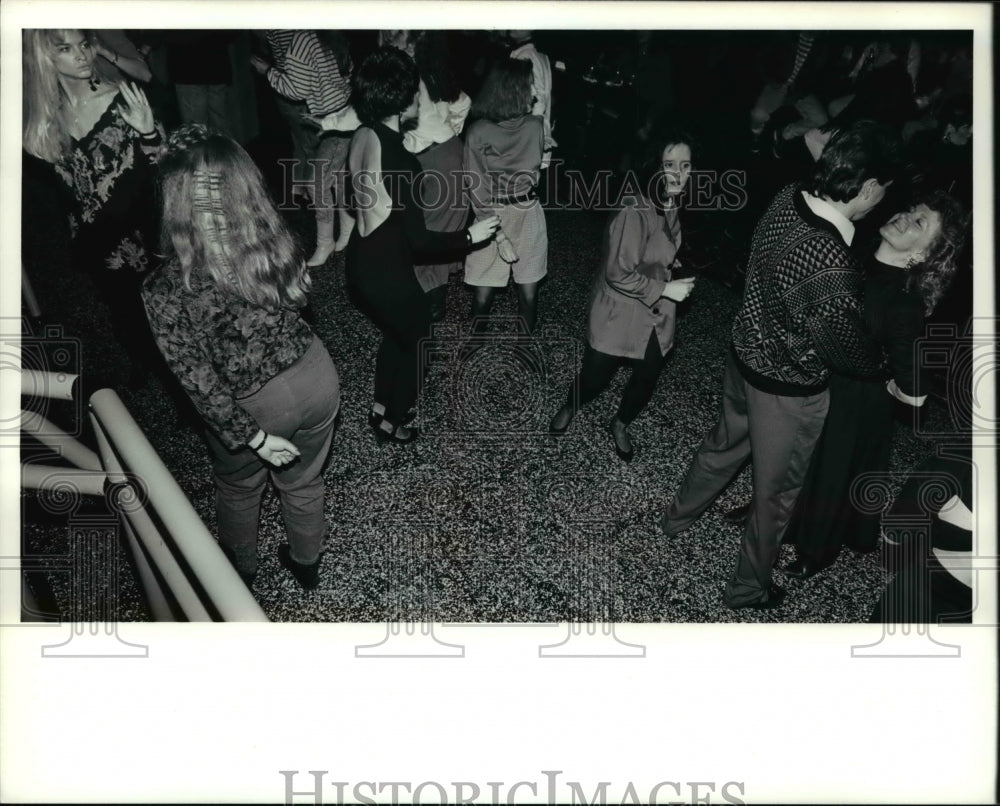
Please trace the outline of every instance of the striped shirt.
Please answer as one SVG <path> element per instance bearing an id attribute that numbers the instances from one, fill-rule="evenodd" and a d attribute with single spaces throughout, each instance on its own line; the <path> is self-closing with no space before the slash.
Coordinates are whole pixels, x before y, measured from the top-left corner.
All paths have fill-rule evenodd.
<path id="1" fill-rule="evenodd" d="M 265 37 L 271 52 L 274 64 L 279 70 L 285 70 L 285 57 L 288 50 L 297 31 L 288 29 L 270 29 L 265 31 Z"/>
<path id="2" fill-rule="evenodd" d="M 289 99 L 305 101 L 310 114 L 323 116 L 340 109 L 348 103 L 350 92 L 349 77 L 340 73 L 340 66 L 333 53 L 322 45 L 315 31 L 311 30 L 296 31 L 284 56 L 284 66 L 275 65 L 267 71 L 267 78 L 272 88 Z"/>

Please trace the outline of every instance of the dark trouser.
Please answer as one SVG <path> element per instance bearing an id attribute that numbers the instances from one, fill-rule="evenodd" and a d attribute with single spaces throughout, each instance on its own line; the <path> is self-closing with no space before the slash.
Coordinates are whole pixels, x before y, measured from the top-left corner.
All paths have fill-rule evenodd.
<path id="1" fill-rule="evenodd" d="M 332 360 L 320 341 L 314 337 L 312 344 L 297 362 L 271 380 L 255 393 L 238 401 L 241 407 L 254 417 L 263 430 L 290 440 L 302 453 L 296 461 L 279 469 L 263 463 L 249 448 L 231 452 L 208 430 L 207 437 L 212 456 L 215 478 L 219 541 L 231 554 L 238 572 L 253 574 L 257 566 L 257 540 L 261 503 L 268 475 L 272 480 L 279 497 L 292 560 L 309 565 L 318 559 L 326 532 L 323 473 L 334 431 L 334 422 L 339 406 L 339 379 Z"/>
<path id="2" fill-rule="evenodd" d="M 706 437 L 692 461 L 686 476 L 668 507 L 664 526 L 667 533 L 679 533 L 704 513 L 752 453 L 753 457 L 753 506 L 743 536 L 736 568 L 726 587 L 724 599 L 728 606 L 734 607 L 764 600 L 781 542 L 827 413 L 828 391 L 804 397 L 787 397 L 764 393 L 747 383 L 739 373 L 733 358 L 729 355 L 724 378 L 722 410 L 718 421 Z"/>
<path id="3" fill-rule="evenodd" d="M 380 330 L 383 337 L 376 356 L 374 387 L 374 401 L 385 407 L 385 420 L 394 425 L 400 424 L 408 411 L 414 406 L 418 397 L 422 375 L 420 356 L 420 341 L 428 337 L 431 325 L 428 301 L 414 280 L 412 286 L 418 290 L 407 299 L 380 299 L 369 297 L 365 311 Z"/>
<path id="4" fill-rule="evenodd" d="M 595 350 L 588 345 L 585 350 L 579 375 L 567 398 L 566 405 L 573 408 L 585 405 L 597 397 L 609 384 L 621 364 L 626 361 L 632 365 L 632 372 L 624 390 L 616 418 L 626 425 L 634 421 L 647 405 L 653 394 L 665 361 L 665 356 L 661 353 L 655 330 L 651 330 L 644 357 L 640 360 L 609 355 Z"/>

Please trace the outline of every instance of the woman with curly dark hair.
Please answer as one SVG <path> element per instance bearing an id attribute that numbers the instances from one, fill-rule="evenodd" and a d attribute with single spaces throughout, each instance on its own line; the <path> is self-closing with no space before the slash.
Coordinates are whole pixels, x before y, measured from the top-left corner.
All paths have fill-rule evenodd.
<path id="1" fill-rule="evenodd" d="M 418 177 L 421 171 L 420 163 L 403 145 L 402 123 L 416 116 L 419 76 L 413 60 L 399 48 L 384 45 L 366 58 L 354 75 L 352 103 L 361 124 L 353 136 L 348 161 L 357 223 L 346 250 L 346 279 L 352 295 L 383 335 L 375 365 L 374 398 L 368 420 L 380 442 L 408 443 L 417 438 L 417 429 L 408 426 L 422 376 L 419 358 L 419 342 L 429 335 L 431 323 L 430 305 L 414 272 L 414 256 L 418 253 L 450 251 L 459 253 L 490 238 L 500 223 L 497 215 L 487 216 L 465 229 L 454 232 L 428 231 L 419 199 Z"/>
<path id="2" fill-rule="evenodd" d="M 326 532 L 322 470 L 332 441 L 339 404 L 339 377 L 328 352 L 301 315 L 312 282 L 299 250 L 268 194 L 261 173 L 245 151 L 229 137 L 200 125 L 187 125 L 172 134 L 160 166 L 163 267 L 148 278 L 142 291 L 146 312 L 160 351 L 204 420 L 213 464 L 220 544 L 249 586 L 257 571 L 257 536 L 262 498 L 269 475 L 280 499 L 288 543 L 279 547 L 279 560 L 307 590 L 318 586 L 320 555 Z"/>
<path id="3" fill-rule="evenodd" d="M 805 579 L 833 564 L 843 544 L 859 551 L 874 551 L 878 541 L 879 516 L 862 514 L 856 503 L 864 499 L 862 475 L 887 471 L 893 426 L 893 407 L 902 402 L 910 411 L 923 405 L 927 396 L 926 368 L 915 362 L 915 343 L 924 335 L 925 321 L 942 299 L 958 270 L 958 259 L 965 241 L 968 218 L 960 204 L 940 189 L 917 199 L 911 208 L 892 217 L 879 231 L 881 241 L 866 267 L 864 313 L 868 327 L 883 346 L 889 361 L 887 377 L 857 378 L 831 375 L 829 413 L 784 540 L 797 546 L 797 558 L 784 569 L 787 575 Z"/>

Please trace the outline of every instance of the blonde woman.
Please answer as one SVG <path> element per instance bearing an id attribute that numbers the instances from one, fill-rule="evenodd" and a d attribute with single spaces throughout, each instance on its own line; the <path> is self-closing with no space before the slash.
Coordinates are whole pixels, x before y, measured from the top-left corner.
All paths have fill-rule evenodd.
<path id="1" fill-rule="evenodd" d="M 109 307 L 117 339 L 131 355 L 134 380 L 148 361 L 142 351 L 146 330 L 138 293 L 141 275 L 148 267 L 147 245 L 154 229 L 152 211 L 153 166 L 162 148 L 163 129 L 156 121 L 144 92 L 130 82 L 117 84 L 102 74 L 96 60 L 98 51 L 93 31 L 50 29 L 23 32 L 23 147 L 27 153 L 52 165 L 72 197 L 71 223 L 75 263 L 92 274 Z"/>

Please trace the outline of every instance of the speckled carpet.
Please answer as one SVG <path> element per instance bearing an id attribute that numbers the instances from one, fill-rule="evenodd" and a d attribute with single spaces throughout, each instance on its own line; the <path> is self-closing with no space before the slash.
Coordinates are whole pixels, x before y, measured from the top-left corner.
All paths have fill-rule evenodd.
<path id="1" fill-rule="evenodd" d="M 723 513 L 749 496 L 749 473 L 744 470 L 695 526 L 678 538 L 665 539 L 657 519 L 717 411 L 728 326 L 739 300 L 737 291 L 704 276 L 679 317 L 676 348 L 647 411 L 630 427 L 638 456 L 628 465 L 616 458 L 606 426 L 616 408 L 627 371 L 621 369 L 610 389 L 579 414 L 566 436 L 547 436 L 547 420 L 561 403 L 581 356 L 589 288 L 600 244 L 604 215 L 560 210 L 549 213 L 550 273 L 540 292 L 540 334 L 536 345 L 518 345 L 513 290 L 499 296 L 489 332 L 474 335 L 483 346 L 462 361 L 462 347 L 470 336 L 469 293 L 456 274 L 449 284 L 447 313 L 425 355 L 428 372 L 418 420 L 422 438 L 408 446 L 378 445 L 365 421 L 373 383 L 377 330 L 345 297 L 343 257 L 337 254 L 315 274 L 309 317 L 337 365 L 343 388 L 342 417 L 327 472 L 329 533 L 318 590 L 304 593 L 277 561 L 276 550 L 284 538 L 275 496 L 265 498 L 259 548 L 260 572 L 253 591 L 268 616 L 275 621 L 348 621 L 394 620 L 542 622 L 565 621 L 680 622 L 760 621 L 795 622 L 853 622 L 866 620 L 885 582 L 877 557 L 845 550 L 835 566 L 804 583 L 775 576 L 791 593 L 784 606 L 771 612 L 729 611 L 721 603 L 721 590 L 736 558 L 741 529 L 722 520 Z M 156 376 L 139 392 L 121 392 L 128 407 L 205 522 L 214 530 L 214 499 L 207 454 L 200 439 Z M 40 556 L 61 552 L 59 520 L 25 495 L 25 549 Z M 933 447 L 900 424 L 894 442 L 892 468 L 899 479 Z M 125 556 L 121 556 L 118 619 L 141 620 L 149 617 Z M 70 581 L 57 574 L 49 580 L 54 600 L 64 608 Z M 84 344 L 86 368 L 106 359 L 99 345 Z M 945 421 L 944 405 L 932 398 L 928 416 Z M 308 233 L 307 213 L 291 213 L 293 224 Z"/>

